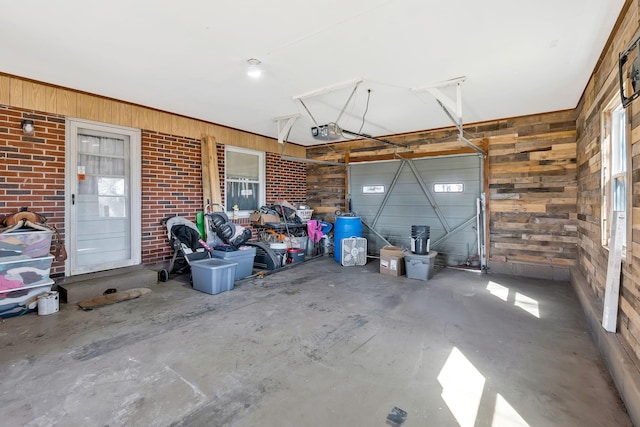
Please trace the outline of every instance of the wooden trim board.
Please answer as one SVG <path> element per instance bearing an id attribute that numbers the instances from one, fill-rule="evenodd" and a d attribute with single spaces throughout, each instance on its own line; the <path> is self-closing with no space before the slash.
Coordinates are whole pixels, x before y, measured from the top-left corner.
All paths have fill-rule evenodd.
<path id="1" fill-rule="evenodd" d="M 202 138 L 201 148 L 203 192 L 203 208 L 204 212 L 208 212 L 208 208 L 215 204 L 222 205 L 219 176 L 216 140 L 213 136 L 207 135 Z"/>

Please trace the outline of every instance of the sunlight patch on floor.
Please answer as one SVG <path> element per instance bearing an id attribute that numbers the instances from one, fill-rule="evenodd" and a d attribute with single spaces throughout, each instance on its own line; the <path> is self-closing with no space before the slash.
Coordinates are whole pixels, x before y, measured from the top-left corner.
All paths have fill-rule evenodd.
<path id="1" fill-rule="evenodd" d="M 506 400 L 499 392 L 496 397 L 496 403 L 492 423 L 492 427 L 528 427 L 529 425 L 511 405 Z"/>
<path id="2" fill-rule="evenodd" d="M 485 378 L 462 353 L 458 348 L 454 347 L 448 357 L 438 377 L 438 380 L 443 388 L 442 397 L 451 412 L 461 427 L 474 426 L 484 388 Z"/>
<path id="3" fill-rule="evenodd" d="M 506 302 L 508 300 L 509 290 L 509 289 L 495 282 L 491 281 L 487 285 L 486 289 L 493 295 L 501 299 Z"/>
<path id="4" fill-rule="evenodd" d="M 539 311 L 539 306 L 537 301 L 527 296 L 520 293 L 516 293 L 514 305 L 522 309 L 537 318 L 540 318 Z"/>
<path id="5" fill-rule="evenodd" d="M 490 395 L 485 397 L 485 402 L 493 393 L 486 385 L 486 379 L 457 347 L 453 347 L 437 378 L 442 387 L 441 396 L 460 427 L 473 427 L 477 424 L 480 407 L 484 392 Z M 493 413 L 484 411 L 483 422 L 489 424 L 485 416 L 488 414 L 492 427 L 528 427 L 529 425 L 505 398 L 500 393 L 495 393 L 496 398 Z"/>
<path id="6" fill-rule="evenodd" d="M 486 287 L 489 293 L 505 302 L 514 301 L 514 306 L 515 306 L 540 319 L 539 306 L 538 301 L 519 292 L 515 292 L 515 296 L 509 288 L 490 280 Z"/>

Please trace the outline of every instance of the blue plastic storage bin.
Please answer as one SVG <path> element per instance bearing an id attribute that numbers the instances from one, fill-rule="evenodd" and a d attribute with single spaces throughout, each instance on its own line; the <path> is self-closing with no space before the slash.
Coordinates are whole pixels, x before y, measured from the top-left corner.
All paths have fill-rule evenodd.
<path id="1" fill-rule="evenodd" d="M 238 263 L 216 258 L 193 261 L 191 261 L 191 270 L 193 286 L 194 289 L 210 294 L 216 294 L 233 289 L 234 285 L 237 264 Z"/>
<path id="2" fill-rule="evenodd" d="M 212 250 L 212 255 L 214 258 L 227 260 L 238 264 L 235 275 L 235 280 L 239 280 L 251 275 L 253 271 L 253 266 L 256 255 L 256 247 L 242 246 L 238 250 L 234 251 L 218 250 L 217 247 Z"/>

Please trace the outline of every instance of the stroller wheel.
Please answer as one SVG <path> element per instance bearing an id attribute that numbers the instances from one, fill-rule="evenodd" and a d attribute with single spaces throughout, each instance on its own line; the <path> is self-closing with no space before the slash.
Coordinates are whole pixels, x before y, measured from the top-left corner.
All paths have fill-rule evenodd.
<path id="1" fill-rule="evenodd" d="M 169 277 L 169 273 L 166 269 L 162 269 L 158 274 L 158 280 L 162 282 L 164 282 L 168 281 Z"/>

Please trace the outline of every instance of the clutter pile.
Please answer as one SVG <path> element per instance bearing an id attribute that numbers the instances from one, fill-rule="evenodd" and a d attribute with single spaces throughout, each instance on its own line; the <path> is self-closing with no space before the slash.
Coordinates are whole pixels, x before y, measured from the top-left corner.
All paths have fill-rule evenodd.
<path id="1" fill-rule="evenodd" d="M 289 265 L 305 261 L 307 256 L 316 256 L 325 253 L 321 242 L 323 237 L 321 221 L 311 220 L 313 210 L 303 204 L 295 207 L 285 200 L 280 200 L 273 205 L 263 206 L 251 214 L 250 219 L 252 224 L 258 231 L 259 242 L 247 243 L 255 246 L 257 251 L 255 266 L 262 269 L 273 270 Z"/>
<path id="2" fill-rule="evenodd" d="M 252 230 L 229 219 L 223 206 L 220 212 L 204 212 L 196 215 L 197 225 L 182 217 L 170 217 L 163 220 L 168 232 L 169 242 L 175 250 L 168 270 L 162 270 L 158 276 L 161 281 L 167 281 L 171 272 L 181 273 L 190 270 L 194 288 L 212 294 L 232 289 L 233 282 L 251 275 L 254 270 L 275 270 L 293 264 L 303 262 L 310 256 L 328 254 L 331 247 L 330 232 L 333 224 L 311 219 L 313 210 L 304 205 L 294 206 L 283 200 L 278 200 L 275 204 L 262 206 L 248 217 L 255 231 L 259 241 L 249 241 L 252 237 Z M 196 285 L 196 281 L 204 282 Z"/>
<path id="3" fill-rule="evenodd" d="M 159 281 L 168 281 L 170 273 L 182 273 L 190 270 L 194 288 L 212 294 L 232 289 L 234 281 L 251 275 L 255 253 L 255 249 L 243 245 L 251 238 L 252 234 L 250 229 L 229 221 L 228 215 L 224 212 L 210 212 L 203 215 L 204 226 L 202 230 L 194 223 L 183 217 L 173 217 L 165 218 L 162 222 L 167 228 L 169 241 L 174 251 L 169 267 L 159 272 Z M 225 282 L 223 287 L 219 283 L 223 278 Z M 228 283 L 229 276 L 233 279 Z M 218 273 L 212 274 L 215 269 Z"/>
<path id="4" fill-rule="evenodd" d="M 380 273 L 398 277 L 406 274 L 406 278 L 427 281 L 433 277 L 435 261 L 438 252 L 430 250 L 430 227 L 425 225 L 411 225 L 411 231 L 410 250 L 404 249 L 402 247 L 389 245 L 384 247 L 380 250 Z"/>
<path id="5" fill-rule="evenodd" d="M 46 303 L 38 310 L 40 314 L 50 314 L 59 310 L 57 292 L 51 290 L 54 282 L 50 277 L 51 266 L 54 258 L 61 260 L 66 259 L 66 252 L 60 236 L 52 225 L 48 225 L 44 216 L 30 211 L 26 208 L 22 208 L 19 212 L 0 216 L 0 318 L 12 317 L 34 311 L 38 308 L 38 300 L 46 297 Z M 50 254 L 52 238 L 56 234 L 56 256 Z"/>

